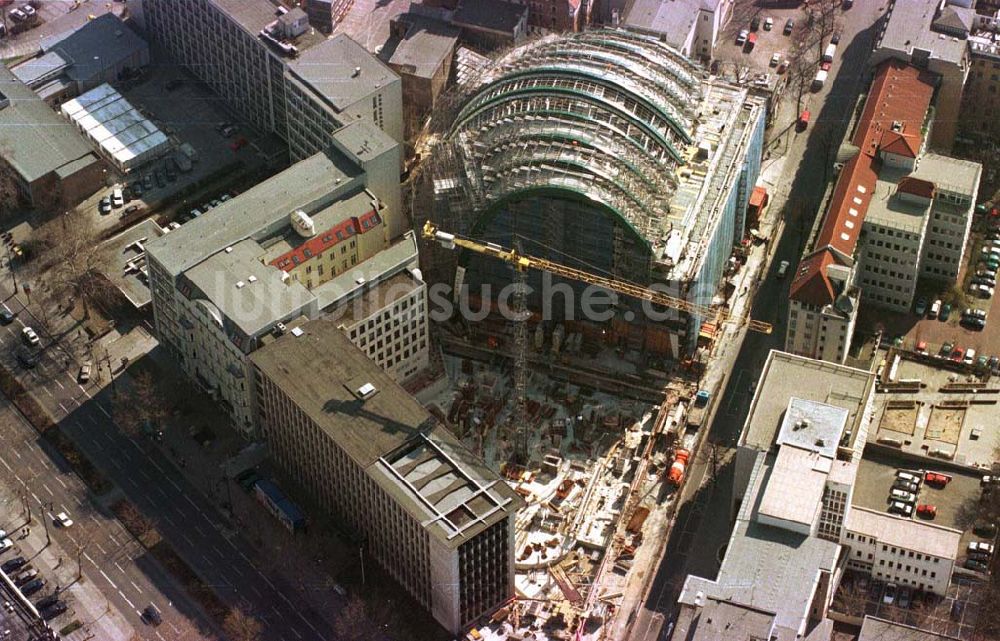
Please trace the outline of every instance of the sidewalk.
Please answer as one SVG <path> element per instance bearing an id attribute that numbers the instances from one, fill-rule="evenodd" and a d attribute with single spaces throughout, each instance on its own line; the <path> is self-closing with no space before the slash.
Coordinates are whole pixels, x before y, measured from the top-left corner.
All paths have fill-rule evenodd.
<path id="1" fill-rule="evenodd" d="M 64 550 L 53 538 L 50 544 L 46 545 L 45 525 L 40 521 L 48 516 L 39 513 L 38 505 L 33 505 L 31 514 L 32 521 L 27 523 L 23 511 L 6 511 L 0 526 L 7 530 L 18 551 L 46 582 L 45 588 L 30 597 L 33 602 L 55 591 L 59 587 L 60 597 L 69 607 L 66 613 L 49 622 L 56 631 L 76 620 L 83 624 L 77 631 L 62 638 L 77 641 L 90 638 L 112 641 L 130 641 L 135 637 L 131 624 L 121 617 L 101 592 L 85 577 L 78 581 L 75 550 Z M 18 506 L 20 502 L 11 486 L 5 483 L 0 485 L 0 500 L 6 506 Z M 19 532 L 26 524 L 31 532 L 26 538 L 21 538 Z M 2 557 L 5 562 L 15 555 L 9 552 Z M 55 527 L 49 522 L 48 528 Z"/>

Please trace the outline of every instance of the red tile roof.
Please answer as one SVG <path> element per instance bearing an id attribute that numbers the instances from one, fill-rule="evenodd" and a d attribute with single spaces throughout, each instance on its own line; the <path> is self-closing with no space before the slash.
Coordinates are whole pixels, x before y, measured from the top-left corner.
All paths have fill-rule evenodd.
<path id="1" fill-rule="evenodd" d="M 861 151 L 846 163 L 841 171 L 815 245 L 816 252 L 803 260 L 791 285 L 790 297 L 819 306 L 833 302 L 835 293 L 826 274 L 826 267 L 835 261 L 845 265 L 852 260 L 858 238 L 876 183 L 880 149 L 906 156 L 908 150 L 918 151 L 922 142 L 921 130 L 934 90 L 933 75 L 896 60 L 888 60 L 879 67 L 851 142 Z M 813 256 L 829 252 L 829 257 L 818 259 Z M 819 285 L 813 280 L 817 277 L 825 281 Z"/>
<path id="2" fill-rule="evenodd" d="M 880 151 L 886 152 L 910 158 L 916 158 L 921 142 L 920 137 L 912 134 L 893 131 L 888 131 L 883 133 L 879 147 Z"/>
<path id="3" fill-rule="evenodd" d="M 826 250 L 812 253 L 802 260 L 792 280 L 791 287 L 792 297 L 804 303 L 820 307 L 834 300 L 835 294 L 832 284 L 826 274 L 827 267 L 836 261 L 833 252 Z"/>
<path id="4" fill-rule="evenodd" d="M 901 178 L 897 185 L 897 191 L 911 194 L 929 199 L 933 199 L 936 188 L 935 184 L 929 181 L 909 176 Z"/>
<path id="5" fill-rule="evenodd" d="M 348 239 L 357 233 L 365 233 L 376 227 L 380 221 L 377 212 L 373 210 L 360 216 L 350 218 L 304 241 L 305 242 L 272 260 L 269 264 L 285 271 L 288 271 L 320 254 L 326 250 Z"/>

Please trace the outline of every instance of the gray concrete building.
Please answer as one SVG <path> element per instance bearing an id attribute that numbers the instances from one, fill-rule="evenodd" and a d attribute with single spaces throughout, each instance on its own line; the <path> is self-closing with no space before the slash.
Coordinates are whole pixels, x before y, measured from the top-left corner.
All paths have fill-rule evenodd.
<path id="1" fill-rule="evenodd" d="M 281 330 L 281 325 L 300 317 L 315 318 L 336 309 L 395 275 L 409 272 L 411 285 L 403 298 L 424 304 L 426 292 L 417 269 L 417 247 L 413 232 L 402 233 L 399 218 L 399 147 L 368 120 L 359 120 L 337 131 L 334 147 L 314 155 L 146 245 L 155 327 L 161 343 L 176 357 L 183 370 L 226 409 L 238 430 L 249 439 L 256 435 L 246 356 L 259 347 L 263 338 Z M 426 322 L 407 328 L 407 346 L 378 346 L 378 352 L 401 380 L 413 373 L 413 364 L 427 363 Z M 390 304 L 369 310 L 380 313 L 398 311 Z M 397 313 L 386 322 L 402 322 Z"/>
<path id="2" fill-rule="evenodd" d="M 13 73 L 52 106 L 86 92 L 104 83 L 111 83 L 131 77 L 149 64 L 149 46 L 122 19 L 113 13 L 107 13 L 85 23 L 73 31 L 44 38 L 40 43 L 41 53 L 12 67 Z"/>
<path id="3" fill-rule="evenodd" d="M 631 0 L 626 6 L 620 22 L 623 27 L 659 38 L 685 56 L 710 62 L 714 57 L 715 44 L 731 16 L 735 0 Z"/>
<path id="4" fill-rule="evenodd" d="M 364 555 L 372 557 L 450 633 L 459 633 L 514 595 L 514 519 L 523 502 L 517 494 L 347 338 L 334 323 L 314 319 L 266 345 L 251 356 L 258 415 L 262 435 L 277 464 L 347 528 L 364 538 Z"/>
<path id="5" fill-rule="evenodd" d="M 27 205 L 45 209 L 53 209 L 76 203 L 90 195 L 104 184 L 105 166 L 75 127 L 61 118 L 29 87 L 4 66 L 0 65 L 0 161 L 11 170 L 5 178 L 13 183 L 13 188 Z"/>
<path id="6" fill-rule="evenodd" d="M 290 157 L 293 162 L 323 150 L 332 142 L 332 132 L 359 118 L 369 119 L 398 143 L 403 141 L 402 86 L 400 77 L 344 34 L 328 39 L 309 25 L 308 17 L 301 9 L 283 10 L 265 0 L 129 0 L 130 11 L 149 37 L 165 48 L 173 59 L 186 67 L 223 98 L 231 111 L 261 130 L 288 140 Z"/>

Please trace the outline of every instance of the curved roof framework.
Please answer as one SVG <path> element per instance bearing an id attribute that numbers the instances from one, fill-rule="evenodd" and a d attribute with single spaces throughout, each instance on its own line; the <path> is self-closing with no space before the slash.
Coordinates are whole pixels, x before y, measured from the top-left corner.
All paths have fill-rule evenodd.
<path id="1" fill-rule="evenodd" d="M 512 196 L 538 190 L 566 190 L 609 207 L 647 246 L 670 211 L 670 199 L 676 184 L 675 168 L 684 161 L 683 150 L 691 143 L 695 117 L 692 106 L 700 103 L 699 67 L 656 39 L 622 31 L 602 30 L 544 39 L 514 51 L 499 60 L 455 118 L 446 138 L 463 159 L 468 186 L 481 213 Z"/>

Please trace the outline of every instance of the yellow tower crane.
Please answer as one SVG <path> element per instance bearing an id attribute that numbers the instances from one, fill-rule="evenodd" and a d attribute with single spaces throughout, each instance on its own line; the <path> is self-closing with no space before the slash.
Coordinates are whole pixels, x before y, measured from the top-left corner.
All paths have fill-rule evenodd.
<path id="1" fill-rule="evenodd" d="M 706 319 L 714 319 L 715 323 L 745 322 L 750 330 L 763 333 L 770 334 L 774 327 L 769 323 L 748 317 L 734 317 L 726 310 L 701 305 L 645 287 L 616 279 L 596 275 L 545 259 L 523 254 L 514 249 L 508 249 L 492 243 L 483 243 L 442 231 L 429 220 L 423 227 L 423 238 L 436 241 L 446 248 L 453 249 L 459 247 L 496 258 L 511 264 L 519 273 L 532 269 L 546 271 L 555 275 L 598 286 L 619 293 L 691 314 L 699 315 Z"/>

